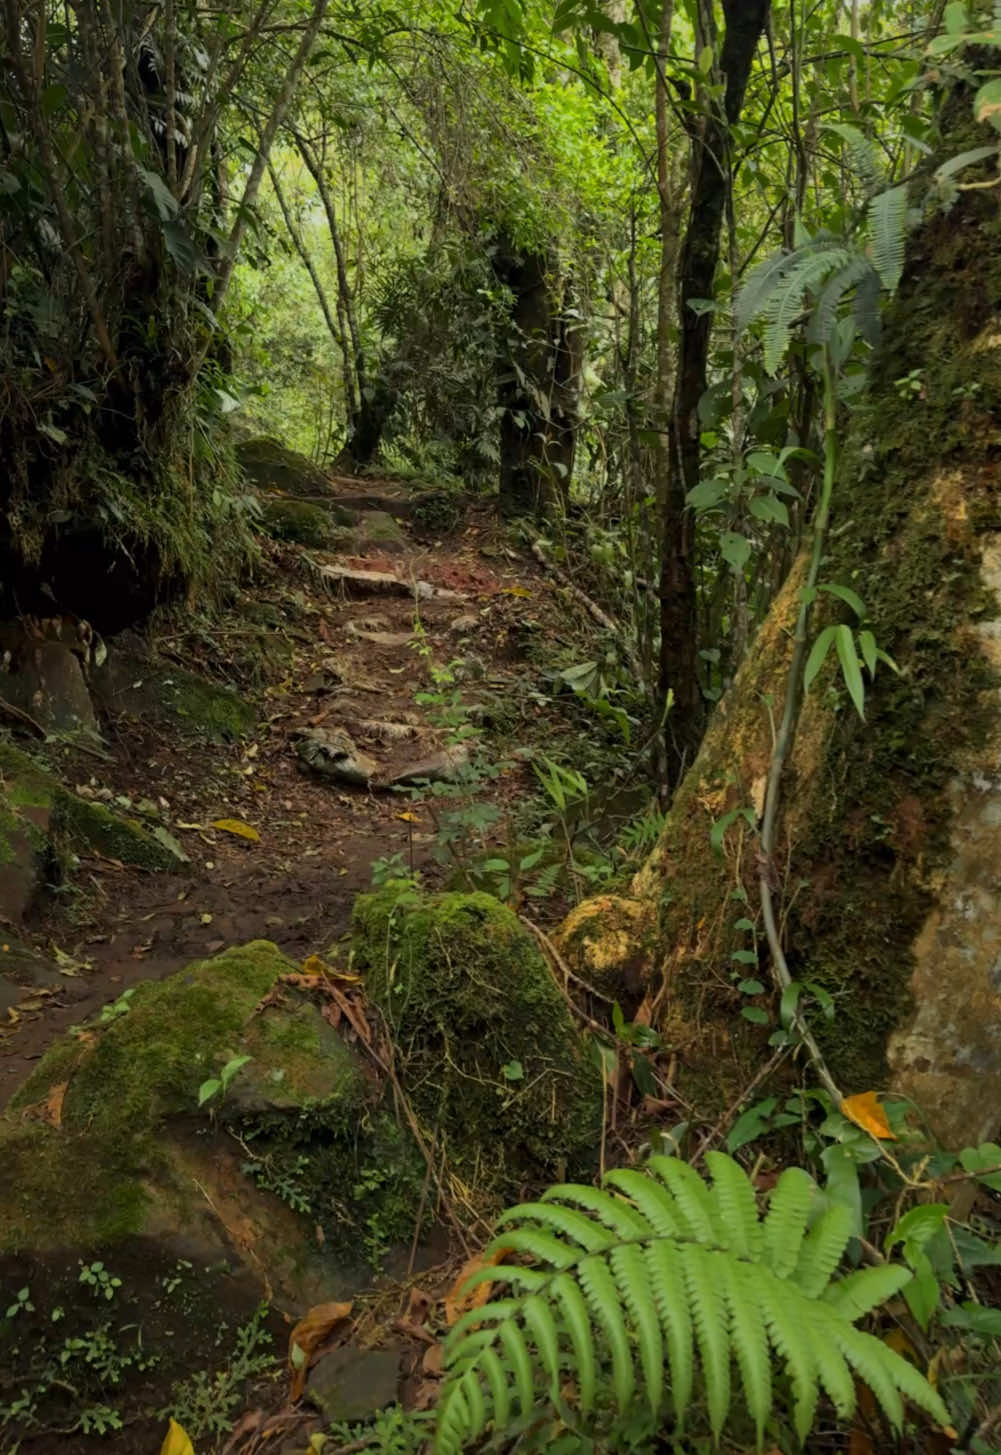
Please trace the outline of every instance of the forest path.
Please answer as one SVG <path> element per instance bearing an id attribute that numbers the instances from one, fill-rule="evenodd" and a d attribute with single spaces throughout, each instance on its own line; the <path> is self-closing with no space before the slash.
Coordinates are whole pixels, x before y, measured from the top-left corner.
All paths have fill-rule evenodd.
<path id="1" fill-rule="evenodd" d="M 439 704 L 417 704 L 416 695 L 432 689 L 429 666 L 458 662 L 464 701 L 475 705 L 474 718 L 502 716 L 514 741 L 524 741 L 540 711 L 522 690 L 537 673 L 523 661 L 523 644 L 544 620 L 550 633 L 567 612 L 528 550 L 515 550 L 488 510 L 472 511 L 457 529 L 440 538 L 405 520 L 407 494 L 397 485 L 339 478 L 326 505 L 351 504 L 358 520 L 350 555 L 290 544 L 270 547 L 263 568 L 221 620 L 187 619 L 177 611 L 152 636 L 158 664 L 256 684 L 239 690 L 259 715 L 256 729 L 236 742 L 219 745 L 133 707 L 128 691 L 102 722 L 111 759 L 69 753 L 63 781 L 99 800 L 154 804 L 191 861 L 180 873 L 146 873 L 97 858 L 84 862 L 67 892 L 43 900 L 24 929 L 31 942 L 61 968 L 41 986 L 4 983 L 0 1037 L 0 1108 L 55 1037 L 92 1017 L 141 979 L 160 978 L 235 943 L 268 938 L 295 960 L 327 954 L 348 928 L 353 899 L 371 885 L 373 863 L 390 855 L 441 876 L 430 860 L 435 831 L 429 804 L 400 789 L 346 783 L 305 766 L 295 746 L 302 734 L 328 733 L 336 751 L 345 730 L 380 784 L 407 765 L 426 764 L 446 746 Z M 510 806 L 530 788 L 530 769 L 521 762 L 487 786 L 483 795 Z M 386 549 L 386 520 L 396 501 L 400 509 L 391 551 Z M 257 840 L 212 826 L 225 819 L 251 828 Z M 254 658 L 263 637 L 250 621 L 268 621 L 267 652 Z M 377 516 L 379 544 L 366 544 L 367 526 Z M 400 584 L 363 579 L 374 572 Z"/>

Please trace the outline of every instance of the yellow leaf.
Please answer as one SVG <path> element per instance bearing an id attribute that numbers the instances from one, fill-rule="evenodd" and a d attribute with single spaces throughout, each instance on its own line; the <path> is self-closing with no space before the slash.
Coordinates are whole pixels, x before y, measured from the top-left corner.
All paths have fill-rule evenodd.
<path id="1" fill-rule="evenodd" d="M 312 954 L 303 962 L 302 967 L 303 971 L 308 975 L 320 976 L 327 973 L 328 967 L 322 958 L 316 954 Z"/>
<path id="2" fill-rule="evenodd" d="M 167 1434 L 161 1447 L 160 1455 L 194 1455 L 191 1441 L 184 1429 L 171 1417 Z"/>
<path id="3" fill-rule="evenodd" d="M 398 819 L 408 823 L 419 822 L 419 815 L 409 811 L 403 811 L 394 816 Z"/>
<path id="4" fill-rule="evenodd" d="M 464 1290 L 465 1283 L 474 1274 L 486 1267 L 500 1265 L 509 1250 L 502 1246 L 493 1250 L 489 1257 L 478 1255 L 472 1257 L 464 1264 L 449 1293 L 445 1296 L 444 1305 L 447 1326 L 452 1327 L 465 1312 L 485 1305 L 491 1295 L 492 1283 L 484 1281 L 468 1292 Z"/>
<path id="5" fill-rule="evenodd" d="M 854 1095 L 842 1101 L 840 1107 L 841 1113 L 875 1138 L 885 1140 L 898 1140 L 891 1129 L 885 1112 L 879 1104 L 875 1090 Z"/>
<path id="6" fill-rule="evenodd" d="M 530 598 L 532 594 L 530 590 L 522 586 L 513 586 L 504 588 L 504 593 L 514 597 L 525 599 Z"/>
<path id="7" fill-rule="evenodd" d="M 212 827 L 255 843 L 260 841 L 260 836 L 257 830 L 242 821 L 234 819 L 220 819 L 212 823 Z"/>

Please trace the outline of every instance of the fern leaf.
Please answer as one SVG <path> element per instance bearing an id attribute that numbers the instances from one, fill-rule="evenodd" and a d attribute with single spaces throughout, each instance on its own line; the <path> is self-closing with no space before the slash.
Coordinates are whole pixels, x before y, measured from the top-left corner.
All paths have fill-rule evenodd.
<path id="1" fill-rule="evenodd" d="M 737 332 L 743 332 L 763 310 L 795 255 L 784 250 L 762 261 L 748 275 L 736 300 L 734 317 Z"/>
<path id="2" fill-rule="evenodd" d="M 433 1455 L 461 1455 L 491 1428 L 498 1437 L 542 1418 L 568 1419 L 563 1388 L 568 1376 L 576 1379 L 580 1419 L 606 1418 L 610 1393 L 620 1414 L 628 1412 L 639 1380 L 653 1419 L 668 1397 L 675 1413 L 675 1439 L 680 1438 L 700 1374 L 702 1408 L 717 1438 L 731 1411 L 731 1363 L 738 1365 L 744 1402 L 761 1440 L 773 1401 L 773 1367 L 780 1362 L 790 1379 L 796 1431 L 804 1442 L 813 1424 L 821 1389 L 845 1418 L 855 1409 L 856 1380 L 868 1386 L 890 1422 L 900 1426 L 905 1396 L 944 1425 L 949 1418 L 941 1399 L 921 1374 L 878 1340 L 856 1328 L 854 1321 L 898 1290 L 910 1276 L 908 1269 L 890 1264 L 830 1281 L 850 1229 L 844 1212 L 832 1207 L 805 1233 L 816 1188 L 805 1172 L 791 1168 L 780 1177 L 763 1220 L 758 1219 L 752 1185 L 737 1164 L 719 1152 L 710 1156 L 711 1186 L 678 1159 L 654 1158 L 645 1175 L 627 1168 L 609 1176 L 605 1188 L 551 1188 L 541 1201 L 507 1213 L 498 1242 L 535 1260 L 533 1266 L 510 1264 L 485 1268 L 466 1285 L 489 1280 L 508 1287 L 505 1295 L 464 1314 L 449 1333 L 445 1348 L 446 1378 L 436 1417 Z"/>
<path id="3" fill-rule="evenodd" d="M 809 1340 L 803 1338 L 798 1309 L 787 1298 L 785 1285 L 779 1279 L 762 1279 L 758 1292 L 772 1345 L 784 1360 L 791 1382 L 794 1400 L 794 1424 L 801 1443 L 805 1442 L 814 1420 L 819 1392 L 817 1367 Z"/>
<path id="4" fill-rule="evenodd" d="M 803 1241 L 792 1278 L 807 1297 L 818 1298 L 824 1293 L 852 1234 L 852 1213 L 842 1204 L 833 1204 L 819 1219 Z"/>
<path id="5" fill-rule="evenodd" d="M 504 1348 L 513 1377 L 514 1387 L 522 1414 L 527 1414 L 535 1405 L 535 1392 L 531 1360 L 523 1334 L 514 1321 L 505 1321 L 498 1326 L 498 1338 Z"/>
<path id="6" fill-rule="evenodd" d="M 522 1316 L 529 1332 L 533 1336 L 544 1372 L 550 1377 L 550 1398 L 558 1398 L 562 1370 L 557 1329 L 549 1303 L 536 1295 L 532 1295 L 524 1302 Z"/>
<path id="7" fill-rule="evenodd" d="M 766 1262 L 779 1277 L 787 1278 L 796 1266 L 806 1226 L 809 1211 L 816 1189 L 814 1182 L 801 1168 L 788 1168 L 781 1174 L 772 1193 L 764 1226 Z"/>
<path id="8" fill-rule="evenodd" d="M 851 256 L 845 248 L 832 246 L 821 252 L 811 252 L 801 256 L 783 278 L 779 287 L 772 296 L 767 309 L 764 345 L 764 360 L 766 371 L 773 375 L 788 345 L 792 327 L 803 307 L 806 294 L 821 283 L 832 271 L 843 268 Z"/>
<path id="9" fill-rule="evenodd" d="M 564 1273 L 553 1280 L 552 1293 L 555 1301 L 561 1307 L 574 1353 L 574 1370 L 578 1386 L 580 1410 L 585 1414 L 593 1408 L 596 1391 L 596 1362 L 591 1325 L 585 1301 L 578 1285 L 571 1277 Z"/>
<path id="10" fill-rule="evenodd" d="M 834 1336 L 838 1349 L 862 1382 L 868 1386 L 894 1430 L 899 1432 L 903 1423 L 903 1404 L 896 1386 L 889 1374 L 884 1357 L 891 1352 L 879 1339 L 855 1329 L 847 1329 L 841 1324 Z"/>
<path id="11" fill-rule="evenodd" d="M 716 1439 L 721 1432 L 729 1410 L 731 1396 L 730 1379 L 730 1354 L 725 1304 L 719 1282 L 720 1267 L 717 1255 L 701 1247 L 686 1245 L 678 1251 L 687 1287 L 689 1305 L 696 1334 L 705 1382 L 707 1405 L 711 1429 Z"/>
<path id="12" fill-rule="evenodd" d="M 505 1226 L 514 1220 L 521 1221 L 525 1216 L 549 1226 L 587 1251 L 596 1251 L 610 1245 L 610 1235 L 598 1224 L 580 1212 L 553 1202 L 529 1203 L 506 1213 L 498 1220 L 498 1226 Z M 507 1235 L 494 1241 L 499 1246 L 507 1246 Z"/>
<path id="13" fill-rule="evenodd" d="M 613 1273 L 623 1301 L 631 1316 L 636 1332 L 648 1403 L 653 1414 L 659 1409 L 663 1394 L 663 1370 L 664 1354 L 661 1327 L 656 1305 L 647 1280 L 643 1253 L 634 1245 L 626 1245 L 612 1251 L 610 1259 Z"/>
<path id="14" fill-rule="evenodd" d="M 613 1170 L 607 1174 L 605 1181 L 629 1197 L 645 1218 L 656 1235 L 662 1237 L 682 1237 L 686 1230 L 686 1224 L 669 1192 L 650 1177 L 632 1169 L 624 1168 Z"/>
<path id="15" fill-rule="evenodd" d="M 757 1259 L 761 1245 L 761 1228 L 753 1186 L 743 1169 L 729 1156 L 713 1151 L 706 1154 L 706 1162 L 713 1179 L 713 1192 L 718 1203 L 727 1235 L 726 1241 L 738 1254 Z"/>
<path id="16" fill-rule="evenodd" d="M 627 1410 L 635 1389 L 635 1377 L 627 1333 L 614 1281 L 605 1262 L 598 1255 L 590 1255 L 580 1263 L 579 1276 L 582 1288 L 595 1320 L 605 1333 L 612 1356 L 612 1381 L 619 1411 L 623 1413 Z"/>
<path id="17" fill-rule="evenodd" d="M 906 230 L 908 206 L 908 189 L 905 183 L 876 194 L 868 204 L 868 217 L 871 233 L 874 263 L 884 288 L 891 292 L 895 291 L 902 275 L 905 258 Z"/>
<path id="18" fill-rule="evenodd" d="M 559 1189 L 559 1198 L 572 1201 L 591 1212 L 610 1230 L 601 1246 L 610 1247 L 617 1239 L 650 1236 L 651 1227 L 638 1211 L 622 1200 L 596 1188 L 580 1185 L 569 1184 Z"/>
<path id="19" fill-rule="evenodd" d="M 724 1244 L 726 1236 L 712 1198 L 703 1180 L 692 1167 L 676 1158 L 657 1155 L 650 1158 L 649 1167 L 667 1187 L 687 1224 L 688 1235 L 703 1244 Z"/>
<path id="20" fill-rule="evenodd" d="M 837 134 L 846 145 L 850 166 L 863 183 L 867 191 L 872 191 L 884 184 L 885 175 L 882 158 L 876 143 L 852 125 L 847 123 L 830 123 L 825 129 Z"/>
<path id="21" fill-rule="evenodd" d="M 809 1345 L 815 1363 L 818 1379 L 830 1398 L 840 1418 L 846 1421 L 854 1413 L 856 1396 L 854 1383 L 848 1366 L 834 1338 L 826 1318 L 815 1316 L 802 1324 L 800 1335 Z"/>
<path id="22" fill-rule="evenodd" d="M 885 1264 L 856 1270 L 825 1291 L 824 1303 L 844 1319 L 854 1322 L 897 1293 L 911 1278 L 910 1270 L 898 1265 Z"/>
<path id="23" fill-rule="evenodd" d="M 861 282 L 873 270 L 865 255 L 859 254 L 850 258 L 844 267 L 838 269 L 824 284 L 813 310 L 807 335 L 810 342 L 825 346 L 832 337 L 837 320 L 839 306 L 846 293 Z"/>
<path id="24" fill-rule="evenodd" d="M 537 1262 L 545 1263 L 556 1268 L 564 1268 L 573 1263 L 579 1252 L 549 1232 L 531 1227 L 522 1227 L 507 1233 L 503 1240 L 504 1250 L 527 1254 Z M 468 1280 L 471 1287 L 473 1277 L 478 1277 L 481 1272 L 485 1276 L 478 1281 L 496 1282 L 497 1278 L 496 1270 L 492 1267 L 478 1271 Z"/>
<path id="25" fill-rule="evenodd" d="M 665 1241 L 654 1241 L 646 1249 L 645 1263 L 653 1295 L 666 1341 L 671 1380 L 672 1401 L 679 1434 L 683 1432 L 685 1415 L 691 1401 L 694 1373 L 693 1332 L 682 1268 L 671 1246 Z"/>
<path id="26" fill-rule="evenodd" d="M 503 1430 L 509 1425 L 511 1414 L 511 1405 L 510 1392 L 506 1372 L 494 1348 L 486 1348 L 482 1354 L 479 1366 L 489 1389 L 493 1411 L 492 1422 L 496 1430 Z"/>
<path id="27" fill-rule="evenodd" d="M 755 1425 L 758 1449 L 762 1448 L 764 1426 L 772 1404 L 771 1368 L 766 1328 L 758 1298 L 755 1278 L 751 1265 L 733 1260 L 722 1260 L 724 1270 L 724 1290 L 730 1311 L 732 1344 L 740 1371 L 748 1411 Z"/>

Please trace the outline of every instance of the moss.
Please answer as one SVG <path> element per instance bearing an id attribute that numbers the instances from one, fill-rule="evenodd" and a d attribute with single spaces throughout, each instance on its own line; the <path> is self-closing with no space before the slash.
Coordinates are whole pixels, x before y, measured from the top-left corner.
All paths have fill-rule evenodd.
<path id="1" fill-rule="evenodd" d="M 240 466 L 249 479 L 260 488 L 298 496 L 322 495 L 331 493 L 330 481 L 320 468 L 307 457 L 288 448 L 272 438 L 262 437 L 242 442 L 237 448 L 237 456 Z"/>
<path id="2" fill-rule="evenodd" d="M 219 743 L 236 741 L 250 733 L 256 724 L 257 716 L 256 710 L 232 689 L 179 669 L 170 668 L 166 671 L 157 671 L 152 685 L 161 706 L 184 729 L 195 729 L 198 736 Z"/>
<path id="3" fill-rule="evenodd" d="M 345 534 L 343 528 L 351 525 L 355 518 L 354 513 L 341 507 L 327 507 L 287 497 L 266 498 L 262 503 L 262 529 L 275 539 L 321 549 L 336 546 Z"/>
<path id="4" fill-rule="evenodd" d="M 0 1194 L 0 1252 L 27 1246 L 93 1246 L 141 1230 L 172 1199 L 182 1210 L 191 1188 L 177 1188 L 175 1168 L 183 1163 L 183 1139 L 175 1144 L 173 1128 L 183 1129 L 198 1113 L 198 1089 L 234 1054 L 253 1057 L 234 1081 L 217 1114 L 243 1134 L 251 1130 L 265 1156 L 336 1132 L 340 1139 L 338 1196 L 345 1195 L 345 1149 L 355 1149 L 372 1089 L 353 1053 L 311 1003 L 303 1000 L 260 1012 L 260 1002 L 293 965 L 270 942 L 255 942 L 193 965 L 163 981 L 137 986 L 126 1015 L 57 1041 L 11 1101 L 8 1113 L 0 1121 L 0 1161 L 6 1170 Z M 60 1088 L 60 1129 L 43 1124 L 55 1088 Z"/>
<path id="5" fill-rule="evenodd" d="M 23 811 L 16 816 L 29 824 L 28 832 L 35 832 L 40 848 L 46 838 L 30 821 L 30 809 L 40 809 L 52 814 L 49 827 L 53 838 L 77 849 L 91 849 L 123 863 L 154 870 L 177 868 L 181 861 L 178 854 L 136 820 L 123 817 L 102 805 L 86 801 L 68 790 L 27 755 L 5 743 L 0 743 L 0 774 L 9 781 L 8 804 Z M 4 840 L 4 823 L 0 820 L 0 856 Z"/>
<path id="6" fill-rule="evenodd" d="M 450 1170 L 473 1183 L 511 1196 L 523 1180 L 560 1176 L 593 1166 L 602 1121 L 598 1070 L 534 941 L 509 909 L 487 894 L 441 894 L 413 904 L 391 886 L 355 901 L 353 963 L 364 973 L 367 992 L 385 1015 L 393 1036 L 403 1086 L 429 1138 L 446 1148 Z"/>
<path id="7" fill-rule="evenodd" d="M 611 894 L 603 894 L 580 905 L 568 915 L 557 936 L 557 947 L 583 980 L 619 1003 L 628 1020 L 634 1015 L 649 987 L 655 958 L 657 917 L 649 900 L 635 900 Z"/>

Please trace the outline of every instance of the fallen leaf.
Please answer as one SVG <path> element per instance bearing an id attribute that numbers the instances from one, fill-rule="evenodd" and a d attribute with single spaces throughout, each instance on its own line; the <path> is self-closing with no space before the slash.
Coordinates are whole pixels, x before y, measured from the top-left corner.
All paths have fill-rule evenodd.
<path id="1" fill-rule="evenodd" d="M 399 820 L 409 823 L 420 822 L 419 815 L 418 815 L 410 811 L 403 811 L 394 816 Z"/>
<path id="2" fill-rule="evenodd" d="M 466 1293 L 464 1287 L 468 1279 L 484 1268 L 499 1265 L 509 1250 L 500 1245 L 489 1256 L 475 1255 L 464 1264 L 452 1288 L 443 1301 L 447 1326 L 452 1327 L 465 1312 L 483 1306 L 490 1298 L 493 1284 L 485 1280 Z"/>
<path id="3" fill-rule="evenodd" d="M 256 829 L 242 821 L 235 819 L 221 819 L 212 822 L 211 827 L 255 843 L 260 842 L 260 834 Z"/>
<path id="4" fill-rule="evenodd" d="M 161 1447 L 160 1455 L 194 1455 L 192 1444 L 190 1439 L 181 1425 L 180 1426 L 172 1417 L 169 1422 L 168 1432 Z"/>
<path id="5" fill-rule="evenodd" d="M 327 1340 L 335 1328 L 349 1317 L 354 1304 L 350 1302 L 329 1302 L 312 1307 L 292 1330 L 289 1343 L 289 1365 L 292 1382 L 290 1397 L 293 1402 L 301 1397 L 312 1356 L 318 1347 Z"/>
<path id="6" fill-rule="evenodd" d="M 841 1113 L 875 1138 L 886 1140 L 898 1140 L 891 1129 L 885 1112 L 879 1104 L 876 1091 L 869 1091 L 852 1096 L 842 1101 L 840 1107 Z"/>
<path id="7" fill-rule="evenodd" d="M 41 1119 L 49 1123 L 57 1129 L 61 1127 L 61 1117 L 63 1101 L 69 1082 L 63 1082 L 52 1086 L 44 1102 Z"/>
<path id="8" fill-rule="evenodd" d="M 439 1342 L 428 1347 L 424 1354 L 421 1365 L 422 1372 L 427 1375 L 441 1375 L 443 1368 L 443 1345 Z"/>
<path id="9" fill-rule="evenodd" d="M 504 594 L 521 599 L 526 599 L 530 598 L 532 594 L 530 590 L 522 586 L 514 586 L 503 588 Z"/>

